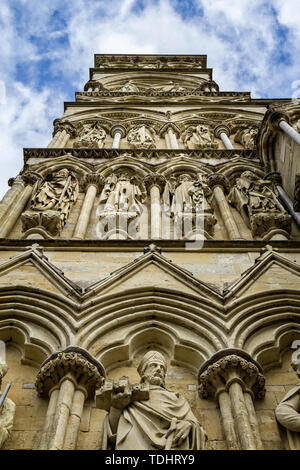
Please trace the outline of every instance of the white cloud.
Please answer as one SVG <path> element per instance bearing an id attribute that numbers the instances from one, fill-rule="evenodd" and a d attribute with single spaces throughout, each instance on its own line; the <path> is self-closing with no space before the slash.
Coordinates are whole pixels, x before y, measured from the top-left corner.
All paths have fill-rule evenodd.
<path id="1" fill-rule="evenodd" d="M 0 14 L 1 41 L 0 46 L 1 65 L 0 78 L 6 89 L 6 104 L 0 104 L 0 151 L 1 157 L 0 190 L 3 195 L 8 177 L 16 175 L 22 165 L 22 147 L 31 147 L 47 146 L 51 136 L 53 119 L 62 115 L 63 101 L 69 99 L 68 93 L 83 89 L 84 83 L 89 79 L 89 67 L 93 66 L 93 53 L 137 53 L 208 54 L 208 67 L 214 68 L 214 77 L 223 90 L 243 90 L 252 91 L 252 96 L 287 97 L 292 95 L 292 82 L 300 78 L 298 59 L 300 46 L 300 15 L 297 0 L 251 0 L 194 0 L 203 13 L 188 17 L 177 9 L 187 2 L 167 0 L 156 1 L 152 0 L 84 0 L 40 2 L 40 0 L 2 0 Z M 56 72 L 59 79 L 53 84 L 47 81 L 41 86 L 36 78 L 42 71 L 45 75 L 46 70 L 41 70 L 41 60 L 47 61 L 48 73 Z M 278 59 L 278 53 L 288 58 L 285 64 Z M 285 37 L 281 36 L 279 27 L 285 28 Z M 27 73 L 27 82 L 23 81 L 22 71 Z M 13 7 L 17 8 L 18 14 L 14 12 Z"/>

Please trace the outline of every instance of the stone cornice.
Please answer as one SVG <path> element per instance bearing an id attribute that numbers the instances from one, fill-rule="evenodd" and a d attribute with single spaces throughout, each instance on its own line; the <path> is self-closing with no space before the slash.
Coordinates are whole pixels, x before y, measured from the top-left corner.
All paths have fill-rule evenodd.
<path id="1" fill-rule="evenodd" d="M 120 150 L 114 149 L 95 149 L 83 148 L 79 149 L 67 148 L 23 148 L 25 165 L 30 158 L 36 158 L 46 159 L 55 158 L 67 155 L 80 159 L 111 159 L 116 157 L 120 157 L 126 153 L 127 159 L 129 154 L 138 160 L 142 160 L 149 161 L 154 159 L 158 160 L 163 159 L 170 159 L 183 155 L 186 157 L 193 158 L 198 161 L 202 158 L 207 159 L 226 159 L 230 160 L 236 157 L 248 159 L 252 161 L 256 159 L 256 150 L 213 150 L 209 149 L 197 150 L 181 149 L 177 150 L 153 149 L 124 149 Z"/>
<path id="2" fill-rule="evenodd" d="M 183 96 L 187 97 L 192 96 L 204 96 L 213 97 L 211 96 L 220 97 L 245 97 L 250 98 L 252 93 L 248 92 L 244 92 L 222 91 L 217 92 L 209 91 L 191 90 L 189 91 L 175 92 L 170 91 L 168 92 L 150 90 L 152 91 L 127 92 L 115 91 L 107 90 L 103 90 L 99 91 L 92 91 L 76 92 L 74 97 L 86 96 L 103 98 L 102 97 L 134 96 L 157 97 L 179 97 Z"/>

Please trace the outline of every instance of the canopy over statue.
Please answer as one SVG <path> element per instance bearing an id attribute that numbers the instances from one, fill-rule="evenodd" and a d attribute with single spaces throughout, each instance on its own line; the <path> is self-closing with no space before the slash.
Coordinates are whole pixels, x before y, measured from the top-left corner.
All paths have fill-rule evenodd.
<path id="1" fill-rule="evenodd" d="M 103 425 L 102 449 L 131 450 L 166 450 L 170 449 L 183 450 L 193 449 L 198 450 L 205 448 L 206 434 L 194 415 L 186 399 L 178 393 L 171 392 L 165 388 L 165 376 L 167 368 L 167 364 L 163 355 L 156 351 L 149 351 L 143 358 L 138 368 L 138 372 L 141 377 L 141 383 L 149 383 L 149 400 L 132 401 L 130 393 L 126 390 L 112 395 L 112 405 Z"/>

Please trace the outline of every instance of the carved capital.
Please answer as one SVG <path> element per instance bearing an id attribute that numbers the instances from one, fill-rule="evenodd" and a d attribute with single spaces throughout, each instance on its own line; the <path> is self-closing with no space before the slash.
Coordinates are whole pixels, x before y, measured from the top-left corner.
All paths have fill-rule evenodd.
<path id="1" fill-rule="evenodd" d="M 121 138 L 124 138 L 126 136 L 127 132 L 125 127 L 121 125 L 116 125 L 112 127 L 110 133 L 113 138 L 118 131 L 121 135 Z"/>
<path id="2" fill-rule="evenodd" d="M 68 121 L 62 121 L 59 119 L 55 120 L 54 121 L 54 128 L 53 137 L 59 132 L 66 131 L 71 137 L 75 137 L 77 135 L 77 131 L 74 125 Z"/>
<path id="3" fill-rule="evenodd" d="M 105 178 L 100 174 L 94 172 L 90 172 L 90 173 L 84 175 L 84 176 L 81 181 L 81 189 L 85 192 L 87 191 L 88 187 L 92 185 L 96 187 L 97 191 L 97 195 L 105 184 Z"/>
<path id="4" fill-rule="evenodd" d="M 225 133 L 227 136 L 228 138 L 230 135 L 230 131 L 229 127 L 223 124 L 219 124 L 221 125 L 216 126 L 214 130 L 214 134 L 216 138 L 220 138 L 221 133 Z"/>
<path id="5" fill-rule="evenodd" d="M 244 392 L 250 393 L 252 397 L 263 398 L 265 393 L 265 379 L 260 365 L 255 361 L 244 351 L 236 349 L 225 349 L 217 353 L 208 361 L 201 366 L 198 377 L 199 389 L 199 394 L 203 399 L 212 396 L 217 399 L 219 394 L 223 391 L 228 391 L 231 385 L 236 382 L 240 384 Z"/>
<path id="6" fill-rule="evenodd" d="M 230 184 L 227 178 L 223 174 L 219 173 L 214 173 L 216 174 L 209 175 L 207 178 L 206 182 L 209 187 L 210 187 L 212 191 L 214 188 L 219 186 L 220 187 L 223 189 L 224 193 L 227 193 L 228 192 L 230 188 Z"/>
<path id="7" fill-rule="evenodd" d="M 166 180 L 164 176 L 160 174 L 156 173 L 152 173 L 152 174 L 146 176 L 143 181 L 148 191 L 150 191 L 153 186 L 157 186 L 159 189 L 161 193 L 166 183 Z"/>
<path id="8" fill-rule="evenodd" d="M 278 172 L 272 172 L 265 175 L 263 179 L 266 180 L 271 181 L 273 186 L 277 186 L 278 185 L 282 186 L 282 178 L 280 173 Z"/>
<path id="9" fill-rule="evenodd" d="M 37 376 L 35 385 L 38 395 L 46 398 L 53 387 L 58 386 L 63 379 L 68 375 L 76 382 L 77 386 L 84 388 L 88 396 L 92 397 L 96 389 L 100 388 L 104 381 L 105 377 L 105 370 L 102 364 L 95 359 L 90 353 L 82 348 L 74 346 L 70 346 L 62 351 L 58 351 L 54 353 L 47 359 L 43 363 Z"/>
<path id="10" fill-rule="evenodd" d="M 23 185 L 24 184 L 22 179 L 21 175 L 16 175 L 18 176 L 9 178 L 8 182 L 8 186 L 12 187 L 15 184 L 19 184 Z"/>
<path id="11" fill-rule="evenodd" d="M 287 122 L 289 124 L 290 122 L 288 114 L 282 111 L 280 111 L 278 110 L 271 113 L 270 118 L 270 122 L 273 128 L 276 130 L 280 129 L 279 126 L 280 122 L 283 121 Z"/>
<path id="12" fill-rule="evenodd" d="M 21 177 L 25 185 L 29 185 L 33 186 L 38 180 L 42 180 L 43 178 L 39 173 L 32 171 L 27 171 L 21 175 Z"/>
<path id="13" fill-rule="evenodd" d="M 259 213 L 253 214 L 250 218 L 251 229 L 253 236 L 257 236 L 261 237 L 265 236 L 270 232 L 274 230 L 280 230 L 286 232 L 286 234 L 289 234 L 291 230 L 291 223 L 292 219 L 290 215 L 285 212 L 261 212 Z"/>

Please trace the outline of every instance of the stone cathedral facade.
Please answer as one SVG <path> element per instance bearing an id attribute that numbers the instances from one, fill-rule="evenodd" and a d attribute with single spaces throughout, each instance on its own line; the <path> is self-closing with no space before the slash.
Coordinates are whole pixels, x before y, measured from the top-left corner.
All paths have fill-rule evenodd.
<path id="1" fill-rule="evenodd" d="M 95 63 L 83 91 L 75 93 L 75 101 L 65 103 L 64 115 L 54 121 L 53 138 L 47 148 L 24 148 L 24 166 L 19 175 L 9 181 L 10 188 L 0 203 L 0 336 L 3 345 L 0 372 L 3 395 L 6 383 L 12 384 L 0 411 L 0 441 L 3 449 L 100 449 L 117 447 L 113 440 L 104 445 L 103 428 L 110 409 L 110 388 L 121 382 L 139 384 L 140 360 L 151 350 L 166 358 L 165 383 L 168 391 L 181 396 L 206 434 L 205 449 L 300 449 L 300 410 L 296 401 L 298 390 L 300 331 L 300 106 L 296 99 L 252 99 L 248 92 L 220 91 L 204 56 L 140 55 L 95 55 Z M 295 427 L 286 426 L 284 404 L 293 399 Z M 160 448 L 177 448 L 173 441 L 167 440 Z M 182 448 L 189 449 L 187 436 Z"/>

